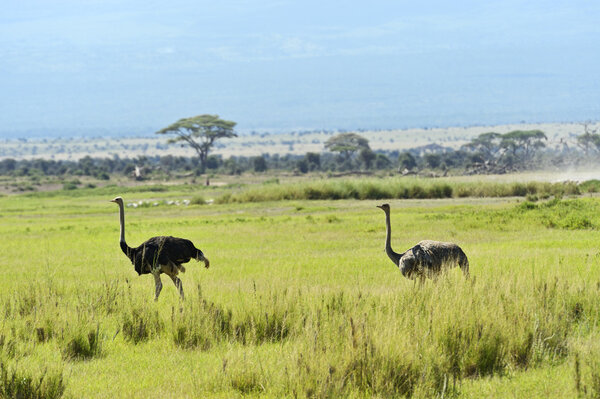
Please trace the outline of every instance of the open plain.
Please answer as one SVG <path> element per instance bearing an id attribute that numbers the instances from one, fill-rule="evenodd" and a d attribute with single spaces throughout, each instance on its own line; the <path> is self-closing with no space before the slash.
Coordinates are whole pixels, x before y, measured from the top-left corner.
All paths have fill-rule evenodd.
<path id="1" fill-rule="evenodd" d="M 458 184 L 450 179 L 444 182 L 451 188 L 448 198 L 432 199 L 297 200 L 261 201 L 236 186 L 207 187 L 190 185 L 119 187 L 43 192 L 0 197 L 0 258 L 2 263 L 0 345 L 2 390 L 28 389 L 48 397 L 161 397 L 484 397 L 594 397 L 600 391 L 599 301 L 600 284 L 599 253 L 600 200 L 590 194 L 541 197 L 457 197 Z M 154 281 L 147 275 L 139 277 L 119 247 L 118 208 L 108 201 L 119 194 L 125 198 L 126 239 L 134 247 L 153 235 L 172 235 L 191 239 L 211 261 L 210 270 L 192 261 L 181 278 L 187 296 L 183 303 L 168 278 L 163 278 L 164 287 L 159 301 L 153 302 Z M 467 281 L 456 268 L 438 278 L 420 283 L 405 279 L 384 253 L 385 215 L 374 206 L 384 202 L 392 204 L 392 246 L 401 253 L 423 239 L 457 242 L 467 252 L 472 276 Z M 387 179 L 385 185 L 401 184 L 400 179 Z M 431 184 L 416 178 L 415 186 Z M 376 184 L 355 179 L 356 184 Z M 214 202 L 203 204 L 200 197 Z"/>

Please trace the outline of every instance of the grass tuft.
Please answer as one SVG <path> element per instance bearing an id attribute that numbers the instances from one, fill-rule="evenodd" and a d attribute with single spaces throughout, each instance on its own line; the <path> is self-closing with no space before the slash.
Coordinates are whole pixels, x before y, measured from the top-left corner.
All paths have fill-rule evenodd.
<path id="1" fill-rule="evenodd" d="M 65 345 L 63 349 L 63 358 L 67 360 L 84 360 L 100 356 L 102 353 L 99 331 L 99 326 L 94 330 L 87 330 L 84 328 L 77 328 L 69 334 L 71 335 L 65 339 Z"/>
<path id="2" fill-rule="evenodd" d="M 62 397 L 65 391 L 66 387 L 62 372 L 58 373 L 48 374 L 45 372 L 40 376 L 33 376 L 25 372 L 16 370 L 16 368 L 10 369 L 2 362 L 0 362 L 0 398 L 31 399 L 57 399 Z"/>
<path id="3" fill-rule="evenodd" d="M 146 341 L 155 336 L 164 330 L 164 324 L 162 319 L 159 315 L 157 311 L 149 309 L 143 306 L 136 306 L 138 307 L 127 308 L 122 314 L 122 318 L 121 329 L 126 340 L 133 342 L 135 344 Z"/>
<path id="4" fill-rule="evenodd" d="M 188 304 L 177 311 L 172 307 L 172 318 L 173 340 L 176 345 L 183 348 L 194 349 L 196 348 L 205 351 L 209 350 L 214 344 L 231 336 L 232 332 L 232 312 L 199 297 L 199 302 Z"/>

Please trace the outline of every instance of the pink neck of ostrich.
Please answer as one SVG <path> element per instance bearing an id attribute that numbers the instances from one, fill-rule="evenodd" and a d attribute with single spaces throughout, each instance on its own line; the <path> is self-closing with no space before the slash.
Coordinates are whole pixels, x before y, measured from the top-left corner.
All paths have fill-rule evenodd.
<path id="1" fill-rule="evenodd" d="M 125 243 L 125 232 L 124 213 L 124 207 L 122 201 L 118 202 L 119 207 L 120 227 L 120 242 Z"/>

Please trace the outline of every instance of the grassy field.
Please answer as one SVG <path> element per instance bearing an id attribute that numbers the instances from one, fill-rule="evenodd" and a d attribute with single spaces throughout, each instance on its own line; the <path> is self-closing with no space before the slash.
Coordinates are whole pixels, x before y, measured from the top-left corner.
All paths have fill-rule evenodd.
<path id="1" fill-rule="evenodd" d="M 115 187 L 0 197 L 0 262 L 2 270 L 0 281 L 0 397 L 14 397 L 25 391 L 29 397 L 141 398 L 186 397 L 379 397 L 536 398 L 600 396 L 600 251 L 600 201 L 593 197 L 560 198 L 534 202 L 511 198 L 472 198 L 454 194 L 440 199 L 392 199 L 392 244 L 399 253 L 425 238 L 459 243 L 470 258 L 471 279 L 465 280 L 458 269 L 422 284 L 405 279 L 384 253 L 384 213 L 375 207 L 382 200 L 291 200 L 250 202 L 239 188 L 210 188 L 177 186 L 164 189 Z M 164 287 L 159 302 L 152 302 L 154 286 L 151 276 L 138 277 L 118 246 L 118 208 L 108 201 L 121 191 L 126 203 L 138 203 L 126 209 L 126 241 L 133 247 L 152 236 L 165 234 L 190 238 L 212 262 L 208 271 L 199 263 L 190 264 L 182 278 L 187 300 L 182 303 L 168 278 L 163 278 Z M 178 201 L 224 196 L 230 200 L 210 205 L 174 205 Z"/>

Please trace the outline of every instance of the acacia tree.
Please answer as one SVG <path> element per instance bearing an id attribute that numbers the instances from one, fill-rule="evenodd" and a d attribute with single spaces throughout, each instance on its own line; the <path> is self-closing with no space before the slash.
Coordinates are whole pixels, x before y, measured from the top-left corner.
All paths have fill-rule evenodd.
<path id="1" fill-rule="evenodd" d="M 409 171 L 417 167 L 417 161 L 413 155 L 409 152 L 406 151 L 398 155 L 399 172 L 403 172 L 405 169 Z"/>
<path id="2" fill-rule="evenodd" d="M 588 123 L 584 123 L 584 134 L 576 136 L 576 142 L 579 147 L 581 147 L 587 157 L 591 148 L 600 151 L 600 134 L 596 133 L 596 129 L 590 129 Z"/>
<path id="3" fill-rule="evenodd" d="M 544 140 L 548 140 L 546 136 L 541 130 L 516 130 L 503 134 L 492 132 L 480 134 L 469 143 L 463 146 L 463 149 L 475 152 L 480 162 L 485 161 L 494 167 L 497 166 L 505 168 L 525 168 L 530 167 L 536 152 L 545 147 Z"/>
<path id="4" fill-rule="evenodd" d="M 541 140 L 547 140 L 546 134 L 539 130 L 532 130 L 526 131 L 516 130 L 502 135 L 501 138 L 500 146 L 508 151 L 516 160 L 520 152 L 522 162 L 524 163 L 531 160 L 536 150 L 545 147 L 545 143 Z"/>
<path id="5" fill-rule="evenodd" d="M 464 146 L 467 149 L 481 153 L 485 160 L 489 161 L 495 159 L 501 148 L 500 143 L 502 135 L 499 133 L 491 132 L 483 133 L 478 136 Z"/>
<path id="6" fill-rule="evenodd" d="M 366 148 L 362 148 L 359 153 L 359 158 L 363 164 L 364 164 L 366 169 L 371 169 L 373 163 L 377 157 L 377 154 L 369 148 L 368 147 Z"/>
<path id="7" fill-rule="evenodd" d="M 170 134 L 176 136 L 169 139 L 167 143 L 173 143 L 184 142 L 195 150 L 199 157 L 201 171 L 205 170 L 209 152 L 217 139 L 224 138 L 238 137 L 234 130 L 236 122 L 220 119 L 218 115 L 204 114 L 187 118 L 183 118 L 161 130 L 157 131 L 156 134 Z"/>
<path id="8" fill-rule="evenodd" d="M 367 139 L 355 133 L 342 133 L 329 138 L 324 144 L 326 149 L 332 152 L 339 152 L 345 160 L 349 160 L 355 152 L 365 149 L 370 149 Z"/>

